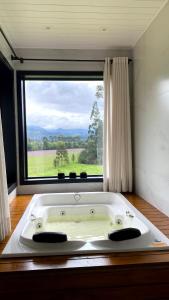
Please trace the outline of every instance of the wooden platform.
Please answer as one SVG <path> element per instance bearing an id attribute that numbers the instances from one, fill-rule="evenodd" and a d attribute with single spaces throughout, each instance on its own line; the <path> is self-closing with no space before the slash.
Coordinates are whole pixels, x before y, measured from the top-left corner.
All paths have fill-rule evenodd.
<path id="1" fill-rule="evenodd" d="M 62 299 L 103 299 L 108 296 L 111 299 L 169 299 L 169 251 L 164 252 L 160 251 L 154 251 L 152 252 L 119 253 L 82 256 L 63 256 L 43 257 L 4 259 L 0 259 L 0 298 L 3 299 L 10 297 L 29 299 Z M 134 195 L 125 194 L 126 198 L 166 235 L 169 237 L 169 218 L 161 213 L 142 199 Z M 26 207 L 31 199 L 31 196 L 19 196 L 11 203 L 12 230 L 14 229 Z M 0 251 L 2 251 L 8 239 L 0 244 Z"/>

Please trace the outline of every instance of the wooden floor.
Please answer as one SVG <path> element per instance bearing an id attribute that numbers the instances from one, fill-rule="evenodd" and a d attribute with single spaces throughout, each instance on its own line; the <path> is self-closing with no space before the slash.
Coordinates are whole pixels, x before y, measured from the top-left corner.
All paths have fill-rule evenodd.
<path id="1" fill-rule="evenodd" d="M 150 252 L 116 253 L 109 254 L 70 256 L 61 256 L 43 257 L 0 259 L 0 297 L 13 296 L 20 297 L 27 290 L 24 299 L 30 299 L 33 295 L 42 299 L 56 299 L 56 296 L 66 299 L 104 299 L 104 297 L 116 297 L 113 299 L 169 299 L 169 251 L 157 251 Z M 125 194 L 126 198 L 150 220 L 155 225 L 169 238 L 169 218 L 167 217 L 142 199 L 133 194 Z M 13 230 L 21 217 L 31 198 L 28 194 L 27 196 L 18 196 L 11 204 L 11 208 L 12 230 Z M 7 238 L 4 242 L 0 243 L 0 251 L 2 251 L 8 239 Z"/>

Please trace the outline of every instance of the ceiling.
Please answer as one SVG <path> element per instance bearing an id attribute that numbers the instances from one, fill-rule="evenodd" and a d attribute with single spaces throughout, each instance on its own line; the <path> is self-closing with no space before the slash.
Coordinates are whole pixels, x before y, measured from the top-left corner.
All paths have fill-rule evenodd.
<path id="1" fill-rule="evenodd" d="M 137 41 L 160 11 L 168 1 L 164 0 L 74 0 L 0 0 L 0 25 L 9 39 L 14 48 L 37 48 L 60 49 L 109 49 L 121 47 L 133 47 Z"/>

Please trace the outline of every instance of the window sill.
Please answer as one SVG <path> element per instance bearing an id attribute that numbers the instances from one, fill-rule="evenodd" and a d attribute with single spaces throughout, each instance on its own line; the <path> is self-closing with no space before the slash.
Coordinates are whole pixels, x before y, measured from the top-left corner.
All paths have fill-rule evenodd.
<path id="1" fill-rule="evenodd" d="M 92 177 L 82 178 L 78 177 L 76 178 L 72 178 L 66 177 L 63 179 L 59 179 L 55 177 L 43 178 L 33 178 L 25 179 L 19 183 L 22 185 L 29 185 L 46 184 L 61 184 L 80 183 L 97 182 L 103 182 L 103 176 L 90 176 Z"/>

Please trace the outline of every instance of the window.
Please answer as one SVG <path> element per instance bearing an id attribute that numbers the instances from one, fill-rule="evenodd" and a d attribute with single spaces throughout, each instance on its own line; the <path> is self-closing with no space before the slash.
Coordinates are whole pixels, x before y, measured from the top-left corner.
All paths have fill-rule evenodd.
<path id="1" fill-rule="evenodd" d="M 101 180 L 103 171 L 102 165 L 103 143 L 103 76 L 102 72 L 58 72 L 27 72 L 17 71 L 18 95 L 19 129 L 20 157 L 20 175 L 21 183 L 34 183 L 42 181 L 59 182 L 58 175 L 61 176 L 65 175 L 63 182 L 72 180 L 69 173 L 76 173 L 77 178 L 72 181 L 82 180 L 81 176 L 87 174 L 87 181 L 96 180 Z"/>

